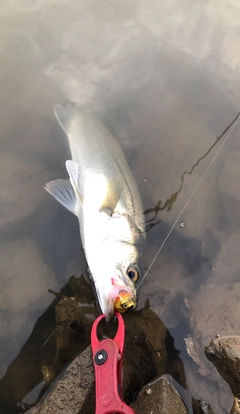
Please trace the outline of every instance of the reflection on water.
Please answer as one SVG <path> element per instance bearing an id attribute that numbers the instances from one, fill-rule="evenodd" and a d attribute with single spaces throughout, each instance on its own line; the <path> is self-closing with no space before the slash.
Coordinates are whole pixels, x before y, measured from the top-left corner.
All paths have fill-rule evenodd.
<path id="1" fill-rule="evenodd" d="M 87 267 L 79 241 L 72 237 L 64 241 L 73 220 L 72 216 L 46 194 L 43 188 L 47 181 L 66 174 L 64 163 L 69 156 L 64 134 L 57 125 L 53 113 L 53 104 L 69 101 L 83 106 L 98 115 L 119 141 L 138 183 L 146 214 L 153 214 L 145 252 L 144 267 L 148 266 L 187 200 L 209 165 L 207 153 L 216 154 L 216 139 L 239 109 L 240 83 L 240 53 L 239 30 L 240 7 L 237 1 L 211 0 L 207 2 L 187 0 L 168 2 L 125 0 L 120 4 L 110 0 L 100 4 L 97 0 L 70 1 L 38 0 L 34 2 L 11 0 L 2 0 L 0 6 L 1 89 L 0 183 L 1 195 L 0 218 L 1 237 L 0 260 L 0 375 L 5 385 L 5 395 L 14 393 L 16 402 L 22 400 L 42 379 L 41 367 L 46 357 L 44 347 L 29 351 L 31 374 L 24 382 L 18 372 L 6 381 L 13 363 L 25 370 L 24 360 L 19 357 L 35 333 L 35 322 L 42 320 L 43 343 L 55 329 L 52 311 L 44 313 L 53 300 L 48 290 L 59 291 L 71 275 L 87 274 Z M 232 405 L 231 393 L 220 378 L 211 373 L 203 349 L 215 334 L 238 334 L 238 296 L 240 228 L 239 162 L 240 152 L 238 124 L 203 183 L 181 216 L 184 228 L 177 225 L 161 252 L 141 288 L 139 307 L 149 299 L 152 308 L 170 331 L 183 363 L 188 391 L 193 398 L 206 400 L 217 413 L 226 414 Z M 159 226 L 152 226 L 158 216 Z"/>

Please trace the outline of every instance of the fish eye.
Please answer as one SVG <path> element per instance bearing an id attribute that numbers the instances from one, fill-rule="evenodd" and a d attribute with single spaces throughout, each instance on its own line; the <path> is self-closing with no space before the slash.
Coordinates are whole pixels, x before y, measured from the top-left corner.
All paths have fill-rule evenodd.
<path id="1" fill-rule="evenodd" d="M 127 274 L 130 279 L 134 282 L 136 282 L 138 280 L 139 276 L 138 270 L 135 268 L 131 266 L 130 266 L 127 271 Z"/>

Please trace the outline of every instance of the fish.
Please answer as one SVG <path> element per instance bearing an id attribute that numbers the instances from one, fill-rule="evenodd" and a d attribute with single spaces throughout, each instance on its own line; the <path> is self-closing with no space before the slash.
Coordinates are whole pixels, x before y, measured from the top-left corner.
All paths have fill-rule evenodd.
<path id="1" fill-rule="evenodd" d="M 100 120 L 93 115 L 75 106 L 54 105 L 54 113 L 59 123 L 67 135 L 71 153 L 72 159 L 66 161 L 66 168 L 70 179 L 58 179 L 47 183 L 45 189 L 66 208 L 78 217 L 82 244 L 100 307 L 107 320 L 112 321 L 115 311 L 122 313 L 137 306 L 137 285 L 141 279 L 141 264 L 145 239 L 145 229 L 142 204 L 137 186 L 123 152 L 119 144 Z"/>

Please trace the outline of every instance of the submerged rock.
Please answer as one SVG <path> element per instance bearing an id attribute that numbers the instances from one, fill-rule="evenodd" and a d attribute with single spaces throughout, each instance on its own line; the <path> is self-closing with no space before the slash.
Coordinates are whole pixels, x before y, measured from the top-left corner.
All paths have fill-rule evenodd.
<path id="1" fill-rule="evenodd" d="M 180 396 L 174 387 L 170 384 L 166 378 L 160 377 L 152 383 L 143 388 L 138 395 L 137 399 L 131 406 L 137 414 L 155 413 L 153 414 L 187 414 L 187 409 Z"/>
<path id="2" fill-rule="evenodd" d="M 193 399 L 193 413 L 196 414 L 214 414 L 209 404 L 204 400 L 197 400 Z"/>

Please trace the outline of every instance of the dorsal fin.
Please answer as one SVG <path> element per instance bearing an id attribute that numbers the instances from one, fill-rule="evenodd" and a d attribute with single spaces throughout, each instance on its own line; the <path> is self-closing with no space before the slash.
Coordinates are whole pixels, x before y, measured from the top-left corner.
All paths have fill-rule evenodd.
<path id="1" fill-rule="evenodd" d="M 64 131 L 68 134 L 69 128 L 74 110 L 74 108 L 69 107 L 58 104 L 57 103 L 54 107 L 54 113 L 57 119 Z"/>

